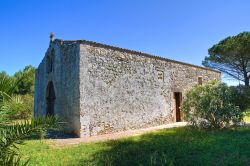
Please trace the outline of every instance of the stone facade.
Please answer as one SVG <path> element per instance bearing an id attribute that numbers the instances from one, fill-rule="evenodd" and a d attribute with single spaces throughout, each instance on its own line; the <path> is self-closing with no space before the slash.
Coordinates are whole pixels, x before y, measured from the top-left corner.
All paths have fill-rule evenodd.
<path id="1" fill-rule="evenodd" d="M 175 93 L 184 96 L 186 91 L 198 83 L 198 78 L 204 82 L 215 79 L 220 79 L 220 72 L 210 69 L 180 62 L 151 55 L 139 52 L 88 41 L 83 40 L 73 41 L 65 41 L 56 39 L 50 43 L 50 45 L 43 60 L 36 71 L 35 94 L 35 116 L 45 116 L 51 108 L 52 112 L 65 122 L 64 128 L 66 132 L 75 132 L 79 137 L 84 137 L 121 131 L 149 127 L 164 124 L 176 122 L 177 118 L 177 111 Z M 54 88 L 47 88 L 52 83 Z M 52 93 L 56 97 L 50 97 Z"/>

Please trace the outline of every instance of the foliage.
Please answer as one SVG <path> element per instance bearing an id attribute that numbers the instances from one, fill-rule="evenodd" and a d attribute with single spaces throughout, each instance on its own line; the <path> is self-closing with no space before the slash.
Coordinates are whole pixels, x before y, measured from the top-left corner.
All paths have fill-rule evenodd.
<path id="1" fill-rule="evenodd" d="M 86 165 L 90 166 L 103 165 L 143 165 L 147 166 L 152 165 L 174 165 L 178 166 L 189 165 L 200 165 L 204 166 L 219 165 L 221 166 L 226 165 L 249 165 L 250 161 L 250 142 L 250 127 L 239 127 L 235 129 L 211 130 L 213 131 L 196 130 L 186 127 L 178 128 L 165 129 L 147 133 L 143 135 L 95 143 L 83 143 L 76 145 L 63 144 L 60 142 L 53 140 L 27 140 L 24 145 L 20 147 L 20 151 L 23 155 L 24 158 L 29 157 L 30 159 L 30 165 L 53 165 L 76 166 Z"/>
<path id="2" fill-rule="evenodd" d="M 16 73 L 14 79 L 13 77 L 5 76 L 0 79 L 0 123 L 4 123 L 9 120 L 22 119 L 27 119 L 31 117 L 33 110 L 33 100 L 32 87 L 34 87 L 34 80 L 33 78 L 34 74 L 29 74 L 34 72 L 34 68 L 30 66 L 26 67 L 25 66 L 24 72 L 20 72 Z M 20 87 L 26 87 L 21 85 L 29 85 L 30 86 L 26 86 L 27 92 L 27 94 L 21 95 L 15 95 L 20 92 L 22 92 L 17 90 L 23 89 Z M 26 84 L 26 82 L 30 82 L 28 83 Z M 26 91 L 21 91 L 24 92 Z"/>
<path id="3" fill-rule="evenodd" d="M 30 119 L 32 117 L 34 109 L 34 97 L 32 95 L 26 94 L 28 95 L 21 95 L 21 98 L 23 102 L 25 107 L 23 108 L 25 108 L 22 112 L 18 118 L 21 119 Z"/>
<path id="4" fill-rule="evenodd" d="M 4 105 L 9 102 L 13 101 L 14 99 L 12 98 L 14 93 L 15 89 L 21 80 L 23 78 L 18 79 L 14 81 L 9 77 L 3 77 L 0 81 L 0 124 L 3 123 L 4 123 L 9 120 L 8 116 L 9 112 L 6 112 L 4 109 Z"/>
<path id="5" fill-rule="evenodd" d="M 6 100 L 12 97 L 10 96 L 13 95 L 16 88 L 21 81 L 22 81 L 23 77 L 21 77 L 18 79 L 14 80 L 8 77 L 3 77 L 0 81 L 0 102 L 3 102 L 4 98 Z"/>
<path id="6" fill-rule="evenodd" d="M 244 32 L 235 36 L 229 37 L 228 37 L 212 47 L 208 50 L 209 54 L 209 56 L 204 58 L 206 59 L 203 61 L 203 65 L 209 67 L 217 69 L 223 72 L 236 79 L 244 82 L 246 86 L 249 86 L 250 72 L 250 32 Z"/>
<path id="7" fill-rule="evenodd" d="M 31 66 L 26 66 L 23 70 L 15 73 L 13 77 L 14 80 L 18 80 L 19 78 L 23 77 L 23 78 L 19 84 L 18 85 L 15 91 L 16 94 L 20 94 L 22 95 L 29 94 L 33 95 L 34 91 L 35 72 L 35 68 L 34 67 L 30 65 Z"/>
<path id="8" fill-rule="evenodd" d="M 23 144 L 23 139 L 28 136 L 34 133 L 44 130 L 48 129 L 46 128 L 54 127 L 56 120 L 54 117 L 48 117 L 44 118 L 32 119 L 30 123 L 30 121 L 25 121 L 21 123 L 7 126 L 1 126 L 0 131 L 0 165 L 19 165 L 20 163 L 20 158 L 18 149 L 19 149 L 17 145 L 19 144 Z M 27 161 L 25 164 L 29 163 Z"/>
<path id="9" fill-rule="evenodd" d="M 247 112 L 244 112 L 244 119 L 243 117 L 244 121 L 245 122 L 249 123 L 250 121 L 250 112 L 249 111 L 245 111 Z"/>
<path id="10" fill-rule="evenodd" d="M 9 99 L 4 101 L 2 105 L 2 111 L 6 114 L 4 115 L 5 119 L 13 120 L 22 119 L 27 119 L 31 118 L 31 117 L 33 110 L 34 105 L 33 102 L 33 97 L 30 95 L 14 95 Z"/>
<path id="11" fill-rule="evenodd" d="M 242 111 L 248 111 L 246 110 L 250 109 L 250 87 L 244 86 L 237 86 L 235 87 L 230 87 L 232 90 L 234 94 L 234 101 L 232 101 L 236 104 L 235 105 L 239 106 Z"/>
<path id="12" fill-rule="evenodd" d="M 15 80 L 9 77 L 3 77 L 0 81 L 0 165 L 20 165 L 20 156 L 19 156 L 17 144 L 21 144 L 23 143 L 22 139 L 27 136 L 29 136 L 35 133 L 41 132 L 49 127 L 52 127 L 56 121 L 54 117 L 49 117 L 36 119 L 32 119 L 31 122 L 27 121 L 19 124 L 17 123 L 13 125 L 7 125 L 7 122 L 12 119 L 18 118 L 24 118 L 29 116 L 33 106 L 33 97 L 29 95 L 25 96 L 20 96 L 14 95 L 17 86 L 22 82 L 25 77 L 24 75 L 20 75 L 19 77 L 15 79 Z M 25 165 L 29 162 L 27 161 L 24 165 Z"/>
<path id="13" fill-rule="evenodd" d="M 8 105 L 8 102 L 11 107 L 14 102 L 14 101 L 18 102 L 13 95 L 14 95 L 14 92 L 17 86 L 21 81 L 23 78 L 24 77 L 20 77 L 20 78 L 13 81 L 13 79 L 5 77 L 1 80 L 0 81 L 0 121 L 1 119 L 0 124 L 5 122 L 10 119 L 8 119 L 8 114 L 10 114 L 10 112 L 6 112 L 6 105 Z M 18 106 L 18 105 L 20 106 L 17 102 L 16 104 L 13 108 Z M 14 108 L 13 110 L 15 110 Z"/>
<path id="14" fill-rule="evenodd" d="M 3 100 L 3 105 L 2 103 L 1 111 L 5 114 L 2 114 L 2 119 L 4 118 L 5 121 L 16 119 L 17 115 L 18 116 L 20 109 L 22 112 L 25 108 L 24 109 L 24 105 L 19 96 L 12 96 L 12 97 L 6 100 Z"/>
<path id="15" fill-rule="evenodd" d="M 234 101 L 234 94 L 232 90 L 225 84 L 217 81 L 213 81 L 208 83 L 204 85 L 198 85 L 189 91 L 187 93 L 185 98 L 183 102 L 182 108 L 181 108 L 184 114 L 184 118 L 194 126 L 200 128 L 223 128 L 228 127 L 232 125 L 238 125 L 243 119 L 243 113 L 238 106 L 235 106 Z"/>

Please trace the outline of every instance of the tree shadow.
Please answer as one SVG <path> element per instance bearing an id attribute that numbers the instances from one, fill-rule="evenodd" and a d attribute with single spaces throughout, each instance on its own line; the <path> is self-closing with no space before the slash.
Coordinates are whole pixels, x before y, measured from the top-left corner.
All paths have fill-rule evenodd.
<path id="1" fill-rule="evenodd" d="M 204 131 L 199 131 L 185 127 L 181 128 L 167 129 L 143 135 L 139 137 L 131 137 L 119 140 L 110 141 L 103 143 L 107 148 L 94 154 L 92 162 L 96 165 L 113 165 L 118 166 L 129 165 L 250 165 L 250 128 L 242 128 L 234 130 Z M 86 165 L 86 161 L 78 161 L 78 165 Z"/>

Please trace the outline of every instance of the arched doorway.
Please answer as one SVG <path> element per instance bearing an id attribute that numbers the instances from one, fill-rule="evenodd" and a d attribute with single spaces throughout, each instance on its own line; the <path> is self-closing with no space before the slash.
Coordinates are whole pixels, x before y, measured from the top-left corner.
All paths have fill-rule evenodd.
<path id="1" fill-rule="evenodd" d="M 55 100 L 56 98 L 54 89 L 53 82 L 50 81 L 47 86 L 46 93 L 46 100 L 47 108 L 46 113 L 47 117 L 48 115 L 50 116 L 54 116 L 54 106 Z"/>

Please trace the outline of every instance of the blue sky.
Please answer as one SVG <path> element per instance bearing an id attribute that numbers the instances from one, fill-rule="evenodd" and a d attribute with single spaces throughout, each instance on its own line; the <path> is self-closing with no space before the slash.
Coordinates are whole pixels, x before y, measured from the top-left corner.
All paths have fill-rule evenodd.
<path id="1" fill-rule="evenodd" d="M 241 32 L 250 30 L 250 0 L 244 0 L 163 0 L 78 0 L 0 0 L 0 70 L 3 70 L 11 74 L 29 64 L 37 67 L 44 55 L 49 43 L 49 34 L 52 30 L 55 34 L 56 38 L 66 39 L 84 39 L 136 50 L 198 65 L 201 65 L 201 62 L 207 54 L 207 50 L 214 44 L 226 37 L 231 35 L 235 35 Z"/>

